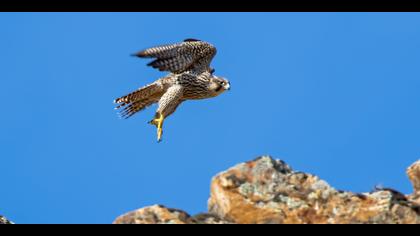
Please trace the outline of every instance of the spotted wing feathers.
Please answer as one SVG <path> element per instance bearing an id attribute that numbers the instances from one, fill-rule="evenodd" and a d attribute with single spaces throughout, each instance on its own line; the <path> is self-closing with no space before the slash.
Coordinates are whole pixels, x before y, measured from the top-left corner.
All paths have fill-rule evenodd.
<path id="1" fill-rule="evenodd" d="M 160 46 L 159 46 L 146 49 L 133 55 L 143 58 L 156 58 L 147 65 L 162 71 L 169 71 L 173 73 L 180 73 L 192 69 L 197 69 L 208 70 L 212 59 L 216 53 L 216 48 L 212 45 L 206 42 L 194 39 L 187 39 L 180 43 Z"/>

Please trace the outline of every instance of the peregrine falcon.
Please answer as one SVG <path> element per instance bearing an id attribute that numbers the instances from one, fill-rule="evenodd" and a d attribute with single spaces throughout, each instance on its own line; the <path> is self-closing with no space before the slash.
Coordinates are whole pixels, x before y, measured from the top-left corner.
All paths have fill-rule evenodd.
<path id="1" fill-rule="evenodd" d="M 122 118 L 128 118 L 140 111 L 153 104 L 158 102 L 158 107 L 154 117 L 149 123 L 157 127 L 157 139 L 160 143 L 163 130 L 162 129 L 164 119 L 171 115 L 181 103 L 187 100 L 191 100 L 204 99 L 218 96 L 225 91 L 230 89 L 230 84 L 227 79 L 214 75 L 214 69 L 209 65 L 216 53 L 216 48 L 209 43 L 195 39 L 187 39 L 180 43 L 158 46 L 146 49 L 133 55 L 142 58 L 154 58 L 148 65 L 161 71 L 168 71 L 169 74 L 129 94 L 116 99 L 114 102 L 119 105 L 115 108 L 120 110 L 120 114 Z"/>

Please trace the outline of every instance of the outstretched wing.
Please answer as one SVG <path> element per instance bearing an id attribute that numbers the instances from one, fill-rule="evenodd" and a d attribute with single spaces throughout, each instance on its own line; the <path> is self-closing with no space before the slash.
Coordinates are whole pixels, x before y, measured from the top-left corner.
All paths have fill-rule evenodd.
<path id="1" fill-rule="evenodd" d="M 122 118 L 128 118 L 140 111 L 153 104 L 159 101 L 160 97 L 162 96 L 164 92 L 161 86 L 156 83 L 152 83 L 137 90 L 129 94 L 122 97 L 115 99 L 117 100 L 113 101 L 119 105 L 115 109 L 121 109 L 119 113 Z"/>
<path id="2" fill-rule="evenodd" d="M 210 65 L 211 62 L 216 53 L 216 48 L 212 45 L 204 41 L 193 39 L 187 39 L 180 43 L 160 46 L 150 48 L 139 52 L 133 55 L 143 58 L 156 58 L 147 65 L 162 71 L 169 71 L 173 73 L 180 73 L 191 69 L 202 71 L 211 70 Z"/>

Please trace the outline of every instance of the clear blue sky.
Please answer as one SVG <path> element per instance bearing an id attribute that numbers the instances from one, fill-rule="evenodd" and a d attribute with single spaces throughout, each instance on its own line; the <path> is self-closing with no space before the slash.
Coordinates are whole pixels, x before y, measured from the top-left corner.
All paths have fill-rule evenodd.
<path id="1" fill-rule="evenodd" d="M 0 98 L 2 102 L 0 121 L 1 162 L 0 213 L 19 223 L 109 223 L 122 213 L 156 203 L 186 210 L 193 214 L 206 210 L 211 176 L 234 165 L 266 153 L 286 161 L 295 169 L 316 174 L 338 189 L 365 192 L 380 184 L 410 193 L 411 187 L 404 170 L 420 156 L 420 14 L 414 13 L 116 13 L 1 13 L 0 18 Z M 214 99 L 186 102 L 165 123 L 163 141 L 157 144 L 155 127 L 147 124 L 154 114 L 154 106 L 128 120 L 118 120 L 112 100 L 165 74 L 145 66 L 148 60 L 129 57 L 132 53 L 150 46 L 179 41 L 187 38 L 196 38 L 208 41 L 217 46 L 218 52 L 213 62 L 217 74 L 229 78 L 233 90 Z"/>

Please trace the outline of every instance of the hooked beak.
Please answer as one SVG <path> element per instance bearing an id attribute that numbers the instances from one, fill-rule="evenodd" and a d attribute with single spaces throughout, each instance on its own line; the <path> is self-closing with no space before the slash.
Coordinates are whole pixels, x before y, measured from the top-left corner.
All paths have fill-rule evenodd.
<path id="1" fill-rule="evenodd" d="M 230 90 L 230 82 L 227 82 L 225 86 L 224 87 L 225 90 Z"/>

